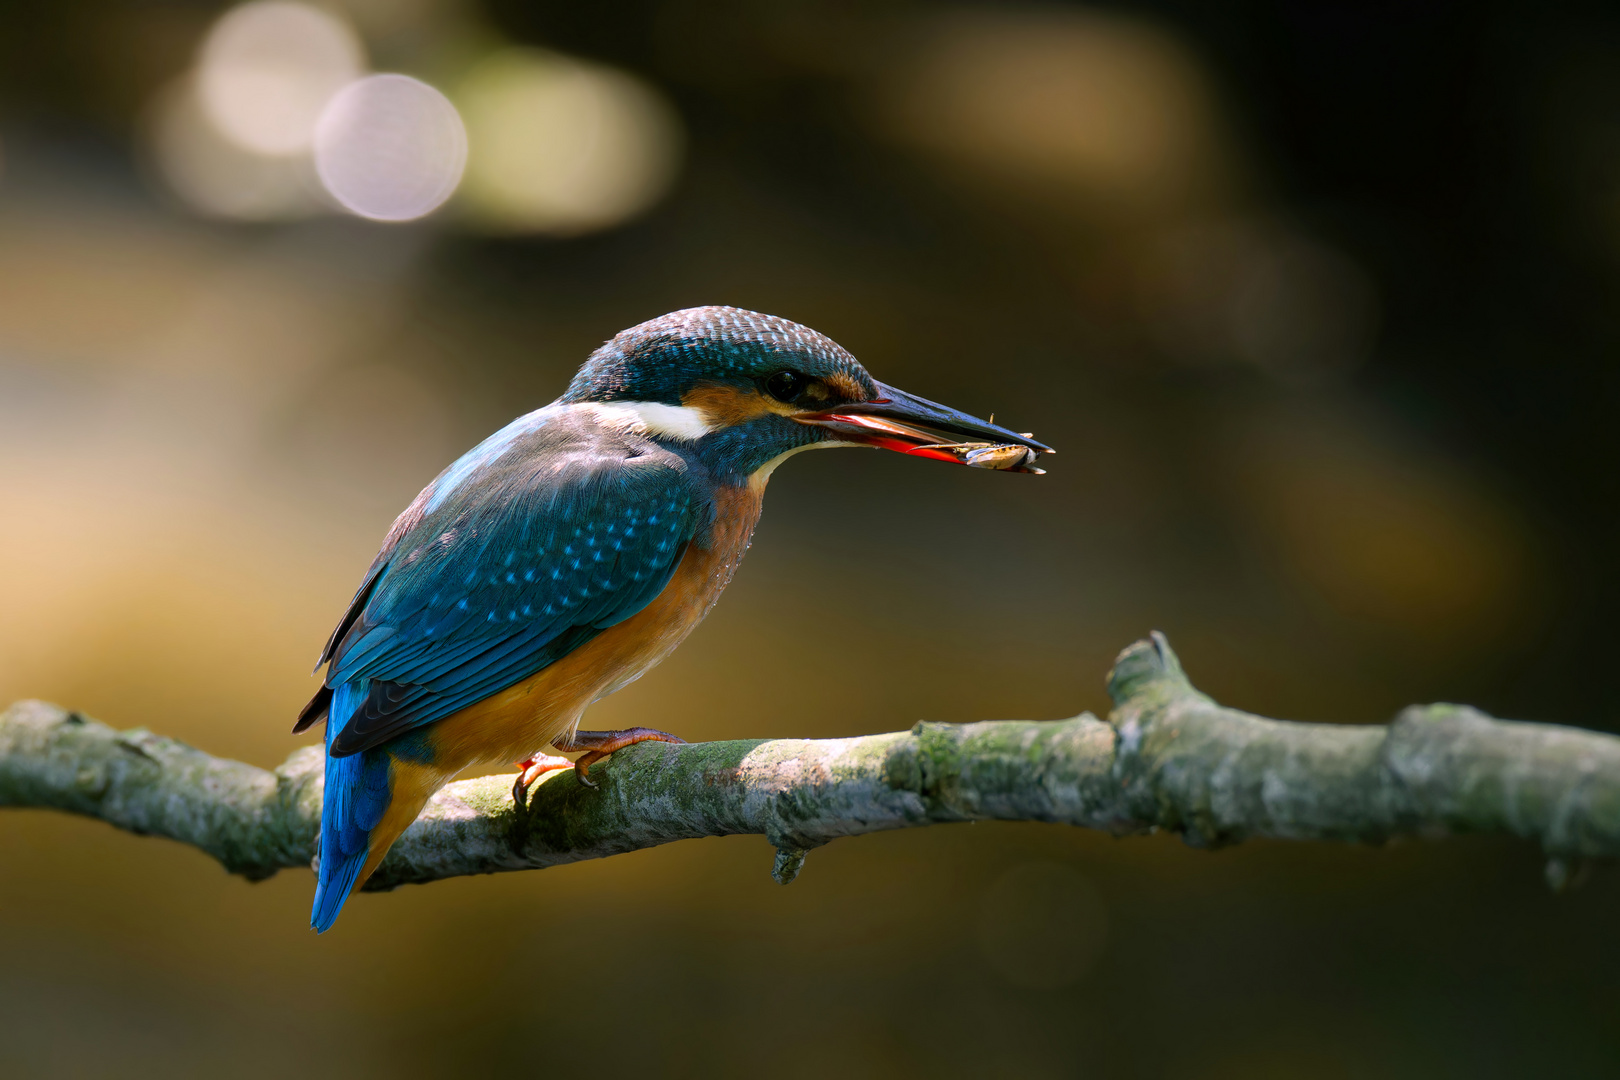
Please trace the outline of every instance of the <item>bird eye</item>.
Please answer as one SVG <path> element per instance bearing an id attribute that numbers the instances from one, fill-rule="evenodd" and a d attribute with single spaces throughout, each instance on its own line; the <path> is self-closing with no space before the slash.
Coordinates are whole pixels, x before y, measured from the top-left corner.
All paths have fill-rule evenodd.
<path id="1" fill-rule="evenodd" d="M 770 376 L 765 381 L 765 388 L 770 395 L 781 402 L 788 403 L 798 398 L 804 391 L 809 380 L 800 373 L 785 369 Z"/>

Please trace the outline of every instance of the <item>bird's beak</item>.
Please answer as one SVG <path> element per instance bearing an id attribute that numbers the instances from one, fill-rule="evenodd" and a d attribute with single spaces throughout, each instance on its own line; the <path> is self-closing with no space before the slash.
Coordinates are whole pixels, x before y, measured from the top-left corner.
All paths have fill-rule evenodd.
<path id="1" fill-rule="evenodd" d="M 1045 471 L 1033 466 L 1038 454 L 1055 452 L 1052 448 L 1033 439 L 1029 433 L 1019 433 L 877 382 L 877 398 L 795 417 L 799 422 L 824 427 L 844 441 L 874 446 L 912 455 L 979 467 L 1038 474 Z"/>

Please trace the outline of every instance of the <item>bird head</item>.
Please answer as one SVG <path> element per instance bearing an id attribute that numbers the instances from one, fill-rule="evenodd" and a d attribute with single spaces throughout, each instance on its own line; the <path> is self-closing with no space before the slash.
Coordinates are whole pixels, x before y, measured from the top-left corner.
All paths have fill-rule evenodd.
<path id="1" fill-rule="evenodd" d="M 938 460 L 1034 473 L 1035 454 L 1054 452 L 1025 433 L 1017 433 L 879 382 L 845 349 L 816 331 L 784 319 L 730 307 L 712 306 L 680 310 L 625 330 L 597 350 L 581 368 L 561 400 L 565 404 L 598 405 L 606 415 L 631 418 L 656 438 L 697 443 L 705 459 L 738 477 L 764 479 L 782 459 L 800 450 L 826 446 L 871 446 Z"/>

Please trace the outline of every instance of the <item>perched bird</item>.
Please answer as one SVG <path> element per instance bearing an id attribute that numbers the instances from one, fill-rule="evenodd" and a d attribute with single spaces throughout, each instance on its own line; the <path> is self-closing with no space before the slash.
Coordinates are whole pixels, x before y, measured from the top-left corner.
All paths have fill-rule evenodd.
<path id="1" fill-rule="evenodd" d="M 1045 444 L 876 382 L 848 352 L 823 335 L 787 320 L 728 307 L 701 307 L 672 313 L 621 332 L 590 356 L 558 401 L 514 420 L 441 472 L 397 519 L 318 661 L 327 665 L 322 687 L 298 717 L 295 734 L 326 718 L 325 790 L 312 927 L 324 932 L 436 790 L 467 768 L 518 762 L 517 803 L 540 773 L 572 764 L 585 784 L 591 761 L 642 739 L 682 741 L 655 730 L 579 731 L 583 710 L 642 675 L 676 648 L 712 608 L 748 547 L 769 475 L 789 455 L 817 447 L 867 445 L 945 460 L 1026 472 Z M 576 763 L 540 752 L 548 747 L 587 751 Z"/>

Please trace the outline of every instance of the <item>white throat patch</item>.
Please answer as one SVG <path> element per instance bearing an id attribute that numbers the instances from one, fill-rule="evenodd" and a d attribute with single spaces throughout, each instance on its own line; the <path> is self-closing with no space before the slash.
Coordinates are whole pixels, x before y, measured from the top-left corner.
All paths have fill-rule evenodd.
<path id="1" fill-rule="evenodd" d="M 695 441 L 714 430 L 702 412 L 695 408 L 648 402 L 614 402 L 610 403 L 582 403 L 574 407 L 590 414 L 601 424 L 617 427 L 634 433 L 685 441 Z"/>

